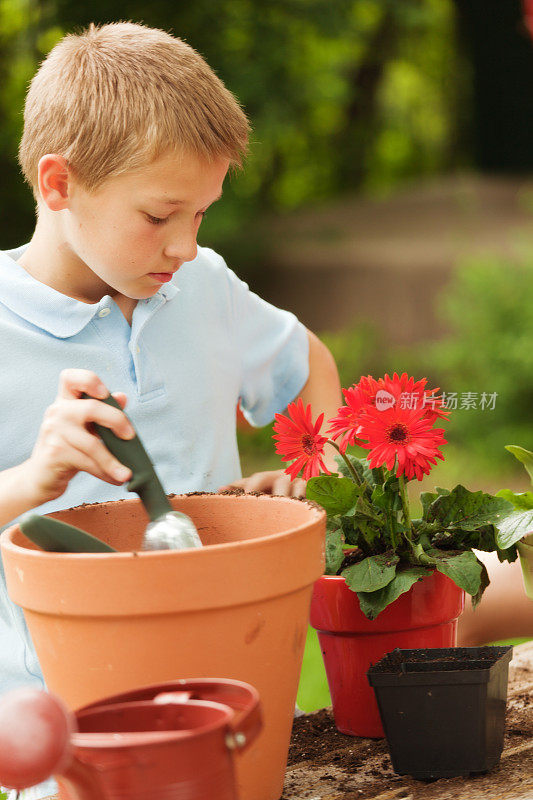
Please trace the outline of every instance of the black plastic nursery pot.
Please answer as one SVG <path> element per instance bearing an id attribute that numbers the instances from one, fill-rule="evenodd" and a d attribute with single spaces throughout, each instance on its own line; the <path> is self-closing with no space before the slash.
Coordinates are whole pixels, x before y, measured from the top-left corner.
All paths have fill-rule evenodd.
<path id="1" fill-rule="evenodd" d="M 509 665 L 512 655 L 512 647 L 485 646 L 468 648 L 395 649 L 367 671 L 368 681 L 374 690 L 394 769 L 398 774 L 408 774 L 421 781 L 485 772 L 499 763 L 503 746 Z"/>

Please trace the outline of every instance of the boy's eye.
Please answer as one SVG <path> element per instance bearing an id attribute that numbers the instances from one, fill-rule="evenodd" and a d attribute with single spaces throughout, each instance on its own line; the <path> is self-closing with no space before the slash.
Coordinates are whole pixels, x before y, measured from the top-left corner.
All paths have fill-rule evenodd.
<path id="1" fill-rule="evenodd" d="M 147 217 L 150 223 L 154 225 L 158 225 L 166 223 L 168 221 L 168 217 L 166 218 L 160 218 L 147 214 Z M 203 211 L 205 212 L 197 212 L 202 215 L 202 219 L 206 216 L 207 212 L 208 211 Z"/>
<path id="2" fill-rule="evenodd" d="M 168 218 L 158 218 L 150 215 L 146 215 L 150 223 L 156 225 L 162 224 L 166 222 Z"/>

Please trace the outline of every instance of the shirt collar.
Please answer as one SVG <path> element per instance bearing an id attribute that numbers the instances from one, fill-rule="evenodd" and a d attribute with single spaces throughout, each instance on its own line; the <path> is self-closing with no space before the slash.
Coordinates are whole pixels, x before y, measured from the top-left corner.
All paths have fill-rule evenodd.
<path id="1" fill-rule="evenodd" d="M 102 308 L 107 307 L 113 302 L 111 296 L 105 295 L 98 303 L 92 304 L 84 303 L 61 293 L 31 276 L 16 260 L 24 253 L 29 243 L 17 248 L 0 252 L 0 302 L 16 314 L 32 324 L 59 338 L 67 338 L 78 334 Z M 161 297 L 165 303 L 172 299 L 180 289 L 170 282 L 160 288 L 154 297 Z"/>

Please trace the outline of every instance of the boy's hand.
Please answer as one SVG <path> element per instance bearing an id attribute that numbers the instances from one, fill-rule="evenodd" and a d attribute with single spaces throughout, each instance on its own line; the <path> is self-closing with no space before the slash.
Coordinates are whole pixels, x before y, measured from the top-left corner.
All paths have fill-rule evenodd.
<path id="1" fill-rule="evenodd" d="M 255 473 L 248 477 L 237 480 L 225 486 L 219 487 L 218 492 L 234 488 L 242 488 L 246 492 L 258 491 L 278 495 L 301 498 L 305 498 L 306 488 L 306 481 L 300 478 L 291 481 L 290 476 L 282 469 L 279 470 L 259 472 Z"/>
<path id="2" fill-rule="evenodd" d="M 29 459 L 20 466 L 35 506 L 57 498 L 63 494 L 71 480 L 78 471 L 85 471 L 111 484 L 120 485 L 131 478 L 131 471 L 112 456 L 98 436 L 93 432 L 91 423 L 95 422 L 111 429 L 119 438 L 130 439 L 136 434 L 123 412 L 96 399 L 81 399 L 82 392 L 100 400 L 110 394 L 94 372 L 80 369 L 68 369 L 61 372 L 58 394 L 54 402 L 46 411 L 33 452 Z M 127 399 L 125 394 L 117 392 L 113 395 L 124 409 Z"/>

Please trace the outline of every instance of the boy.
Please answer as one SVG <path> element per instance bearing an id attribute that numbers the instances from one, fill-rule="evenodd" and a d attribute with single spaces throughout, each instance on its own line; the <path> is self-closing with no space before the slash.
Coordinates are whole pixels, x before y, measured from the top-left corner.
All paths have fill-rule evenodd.
<path id="1" fill-rule="evenodd" d="M 233 96 L 192 48 L 165 32 L 130 23 L 114 23 L 65 37 L 49 54 L 35 76 L 27 94 L 19 161 L 37 202 L 37 224 L 30 244 L 0 254 L 1 471 L 28 460 L 45 410 L 54 400 L 58 376 L 65 367 L 82 371 L 91 383 L 99 380 L 111 391 L 121 390 L 128 396 L 128 414 L 151 456 L 166 492 L 215 491 L 230 483 L 290 495 L 304 493 L 304 481 L 291 482 L 281 470 L 241 480 L 235 425 L 237 400 L 252 425 L 266 425 L 298 395 L 332 417 L 341 402 L 339 378 L 330 351 L 291 314 L 267 304 L 251 292 L 212 250 L 196 246 L 198 227 L 209 206 L 220 197 L 228 169 L 240 167 L 248 142 L 249 122 Z M 63 389 L 67 396 L 52 404 L 52 424 L 68 399 L 70 420 L 57 446 L 77 451 L 79 474 L 67 472 L 63 494 L 39 505 L 40 514 L 89 502 L 123 499 L 129 474 L 102 475 L 103 445 L 89 428 L 101 403 L 80 399 L 80 384 Z M 0 580 L 0 635 L 5 644 L 0 653 L 0 692 L 15 683 L 43 684 L 41 672 L 20 610 L 11 604 Z"/>

